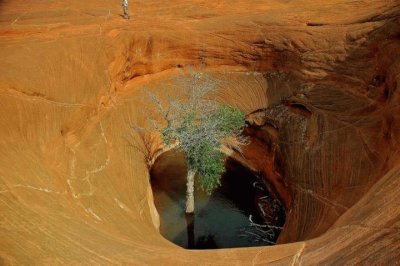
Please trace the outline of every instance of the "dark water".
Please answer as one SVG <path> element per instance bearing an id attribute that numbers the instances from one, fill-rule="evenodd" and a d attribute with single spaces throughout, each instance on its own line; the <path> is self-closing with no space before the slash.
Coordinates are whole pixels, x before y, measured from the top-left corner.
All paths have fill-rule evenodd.
<path id="1" fill-rule="evenodd" d="M 175 151 L 171 151 L 162 155 L 154 165 L 151 175 L 155 204 L 161 219 L 160 231 L 165 238 L 178 245 L 185 248 L 196 249 L 243 247 L 267 245 L 272 244 L 256 236 L 261 234 L 260 227 L 250 226 L 249 216 L 251 215 L 253 222 L 262 223 L 263 221 L 259 215 L 261 210 L 257 210 L 256 197 L 267 196 L 265 192 L 253 174 L 236 163 L 230 162 L 226 172 L 222 177 L 221 186 L 210 195 L 203 193 L 195 183 L 195 215 L 185 215 L 186 169 L 183 156 Z M 275 230 L 273 236 L 268 239 L 275 239 L 280 231 Z"/>

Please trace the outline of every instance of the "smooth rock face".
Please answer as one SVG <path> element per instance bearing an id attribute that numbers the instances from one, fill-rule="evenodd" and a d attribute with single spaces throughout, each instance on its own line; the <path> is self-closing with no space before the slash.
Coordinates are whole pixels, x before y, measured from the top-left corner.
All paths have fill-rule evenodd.
<path id="1" fill-rule="evenodd" d="M 2 1 L 0 5 L 0 264 L 13 265 L 50 264 L 217 265 L 315 264 L 336 265 L 354 264 L 387 265 L 400 261 L 400 210 L 399 205 L 400 173 L 400 7 L 397 1 L 218 1 L 150 1 L 130 3 L 131 21 L 121 19 L 122 9 L 118 1 L 46 1 Z M 132 145 L 131 124 L 141 125 L 156 112 L 142 96 L 148 90 L 165 95 L 174 85 L 181 68 L 189 64 L 204 69 L 220 81 L 219 99 L 252 114 L 252 120 L 280 152 L 284 181 L 291 189 L 291 208 L 279 240 L 282 245 L 267 247 L 197 251 L 184 250 L 163 239 L 158 232 L 159 218 L 153 202 L 144 155 Z"/>

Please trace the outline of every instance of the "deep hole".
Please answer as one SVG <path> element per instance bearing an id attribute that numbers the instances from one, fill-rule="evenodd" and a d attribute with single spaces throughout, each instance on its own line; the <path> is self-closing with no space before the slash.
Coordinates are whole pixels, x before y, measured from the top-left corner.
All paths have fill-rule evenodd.
<path id="1" fill-rule="evenodd" d="M 305 24 L 308 26 L 314 27 L 323 26 L 327 24 L 319 23 L 309 22 Z"/>
<path id="2" fill-rule="evenodd" d="M 226 159 L 226 171 L 221 180 L 221 185 L 210 196 L 203 192 L 196 183 L 195 198 L 195 215 L 186 215 L 184 211 L 186 196 L 186 168 L 183 155 L 175 150 L 171 150 L 161 155 L 156 161 L 151 171 L 151 180 L 155 204 L 160 216 L 161 223 L 160 232 L 165 238 L 182 247 L 192 249 L 206 249 L 259 246 L 274 244 L 280 233 L 279 228 L 266 227 L 266 223 L 278 227 L 282 227 L 285 220 L 285 212 L 279 201 L 271 198 L 259 178 L 245 167 L 232 159 Z M 249 216 L 252 220 L 255 224 L 250 223 Z"/>

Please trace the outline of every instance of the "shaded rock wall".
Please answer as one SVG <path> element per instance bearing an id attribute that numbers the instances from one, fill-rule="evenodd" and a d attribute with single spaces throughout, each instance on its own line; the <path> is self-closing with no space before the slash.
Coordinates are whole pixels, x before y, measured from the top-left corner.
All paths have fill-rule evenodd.
<path id="1" fill-rule="evenodd" d="M 158 265 L 217 264 L 224 265 L 307 264 L 384 263 L 398 260 L 400 211 L 396 197 L 399 191 L 399 70 L 399 7 L 397 1 L 334 2 L 296 1 L 238 1 L 234 2 L 176 1 L 161 4 L 155 1 L 131 5 L 132 21 L 121 20 L 119 2 L 84 1 L 26 3 L 21 1 L 0 2 L 0 211 L 0 257 L 3 264 L 117 264 Z M 145 89 L 161 92 L 173 83 L 171 78 L 186 64 L 201 66 L 223 80 L 220 97 L 250 113 L 254 112 L 263 130 L 269 131 L 266 120 L 277 125 L 276 143 L 282 154 L 286 180 L 293 188 L 293 201 L 280 242 L 300 242 L 261 248 L 197 251 L 183 250 L 162 238 L 157 231 L 158 217 L 153 204 L 146 165 L 142 154 L 130 146 L 130 124 L 141 124 L 152 109 L 140 96 Z M 287 73 L 285 78 L 274 77 L 276 72 Z"/>

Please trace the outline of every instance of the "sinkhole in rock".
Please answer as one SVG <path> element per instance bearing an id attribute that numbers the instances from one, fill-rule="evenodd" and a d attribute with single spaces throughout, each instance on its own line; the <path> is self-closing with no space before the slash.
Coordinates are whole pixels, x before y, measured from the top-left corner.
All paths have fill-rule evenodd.
<path id="1" fill-rule="evenodd" d="M 186 188 L 186 167 L 183 154 L 175 150 L 171 150 L 158 157 L 151 170 L 151 182 L 153 190 L 155 205 L 159 213 L 161 222 L 160 232 L 165 238 L 179 246 L 190 249 L 207 249 L 273 245 L 278 237 L 285 220 L 285 212 L 280 202 L 270 196 L 258 177 L 249 170 L 231 158 L 226 159 L 226 170 L 221 179 L 221 186 L 208 195 L 200 189 L 199 185 L 195 184 L 195 213 L 190 215 L 185 214 Z"/>

